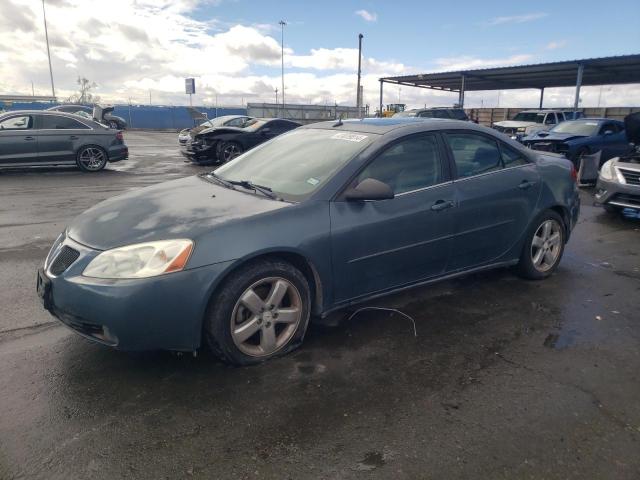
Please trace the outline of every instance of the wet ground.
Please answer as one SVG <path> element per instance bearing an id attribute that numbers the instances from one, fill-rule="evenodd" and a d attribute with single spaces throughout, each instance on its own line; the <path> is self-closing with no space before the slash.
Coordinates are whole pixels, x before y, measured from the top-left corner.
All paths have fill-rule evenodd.
<path id="1" fill-rule="evenodd" d="M 205 170 L 182 162 L 173 133 L 126 133 L 132 158 L 98 174 L 83 174 L 72 169 L 16 170 L 0 174 L 0 478 L 66 479 L 71 478 L 292 478 L 362 479 L 521 478 L 533 479 L 640 478 L 640 217 L 632 215 L 612 216 L 592 206 L 589 192 L 584 192 L 582 215 L 558 272 L 545 282 L 526 282 L 503 270 L 476 275 L 376 301 L 375 306 L 397 308 L 415 320 L 416 337 L 410 319 L 384 311 L 364 311 L 335 329 L 312 327 L 302 348 L 289 356 L 255 368 L 229 368 L 203 352 L 196 358 L 165 353 L 128 354 L 93 345 L 57 324 L 43 310 L 34 292 L 34 273 L 66 222 L 88 207 L 122 191 Z"/>

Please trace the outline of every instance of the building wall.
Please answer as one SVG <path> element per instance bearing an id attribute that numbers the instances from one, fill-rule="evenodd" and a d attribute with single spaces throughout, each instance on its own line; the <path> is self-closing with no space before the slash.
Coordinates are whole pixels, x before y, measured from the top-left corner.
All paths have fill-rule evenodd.
<path id="1" fill-rule="evenodd" d="M 203 120 L 194 120 L 189 107 L 179 106 L 125 105 L 116 105 L 112 114 L 122 117 L 129 124 L 129 128 L 152 129 L 164 129 L 177 130 L 192 127 Z M 195 107 L 199 113 L 206 114 L 207 118 L 226 115 L 246 115 L 246 108 L 215 108 Z M 43 110 L 51 107 L 57 104 L 45 102 L 15 102 L 8 104 L 0 105 L 7 110 Z"/>

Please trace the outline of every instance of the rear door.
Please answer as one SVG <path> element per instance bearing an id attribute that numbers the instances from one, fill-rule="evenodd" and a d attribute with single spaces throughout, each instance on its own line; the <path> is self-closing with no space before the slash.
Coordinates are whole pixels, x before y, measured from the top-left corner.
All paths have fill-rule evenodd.
<path id="1" fill-rule="evenodd" d="M 39 163 L 74 163 L 76 159 L 76 154 L 83 136 L 90 132 L 90 128 L 78 120 L 63 115 L 59 115 L 52 112 L 38 115 L 38 119 Z"/>
<path id="2" fill-rule="evenodd" d="M 536 166 L 517 150 L 501 142 L 491 135 L 473 131 L 449 131 L 445 135 L 457 177 L 454 181 L 456 195 L 455 226 L 451 259 L 448 268 L 450 272 L 496 262 L 513 247 L 526 230 L 536 205 L 541 186 Z"/>
<path id="3" fill-rule="evenodd" d="M 394 191 L 395 198 L 375 201 L 348 201 L 339 199 L 331 203 L 332 260 L 334 272 L 335 298 L 338 302 L 405 285 L 442 274 L 449 258 L 451 235 L 453 231 L 453 208 L 454 192 L 442 143 L 435 134 L 420 134 L 404 137 L 387 147 L 369 163 L 349 186 L 354 186 L 369 177 L 387 183 Z"/>
<path id="4" fill-rule="evenodd" d="M 33 163 L 37 162 L 38 152 L 38 142 L 37 137 L 34 133 L 34 125 L 35 119 L 34 115 L 16 113 L 0 121 L 0 166 L 10 166 L 23 163 Z"/>

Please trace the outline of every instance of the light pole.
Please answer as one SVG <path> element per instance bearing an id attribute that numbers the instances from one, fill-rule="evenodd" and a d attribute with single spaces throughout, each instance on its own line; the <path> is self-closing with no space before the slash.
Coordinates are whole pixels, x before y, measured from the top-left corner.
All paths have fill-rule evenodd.
<path id="1" fill-rule="evenodd" d="M 53 76 L 52 72 L 52 68 L 49 43 L 48 32 L 46 18 L 45 4 L 45 0 L 42 0 L 43 12 L 44 24 L 46 43 L 47 49 L 48 61 L 50 73 L 50 78 L 52 91 L 52 95 L 55 101 L 55 92 Z"/>
<path id="2" fill-rule="evenodd" d="M 360 118 L 362 117 L 361 110 L 362 103 L 361 86 L 361 68 L 362 48 L 362 44 L 363 34 L 360 33 L 358 37 L 359 41 L 358 60 L 357 86 L 357 105 L 358 117 Z"/>
<path id="3" fill-rule="evenodd" d="M 279 24 L 281 27 L 281 70 L 282 86 L 281 95 L 282 99 L 283 117 L 285 113 L 285 94 L 284 71 L 284 26 L 288 24 L 283 20 L 279 20 Z"/>
<path id="4" fill-rule="evenodd" d="M 275 88 L 275 101 L 277 107 L 278 104 L 278 88 Z"/>

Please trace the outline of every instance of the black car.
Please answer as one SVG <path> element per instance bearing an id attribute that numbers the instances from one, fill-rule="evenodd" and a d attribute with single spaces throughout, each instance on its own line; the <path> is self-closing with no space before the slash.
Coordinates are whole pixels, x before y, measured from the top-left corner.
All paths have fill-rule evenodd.
<path id="1" fill-rule="evenodd" d="M 121 117 L 112 114 L 113 107 L 104 107 L 102 110 L 102 118 L 96 119 L 114 129 L 124 130 L 127 126 L 127 122 Z M 48 109 L 49 110 L 75 114 L 78 112 L 84 112 L 92 116 L 94 109 L 92 106 L 82 105 L 59 105 Z"/>
<path id="2" fill-rule="evenodd" d="M 187 143 L 187 149 L 182 153 L 193 162 L 206 163 L 216 162 L 225 163 L 246 151 L 268 140 L 301 126 L 299 123 L 283 119 L 252 119 L 246 123 L 244 128 L 232 127 L 218 127 L 206 129 L 195 135 L 194 139 Z"/>
<path id="3" fill-rule="evenodd" d="M 432 118 L 437 118 L 455 120 L 470 121 L 464 110 L 460 108 L 434 107 L 430 108 L 407 110 L 392 115 L 395 117 L 409 117 Z"/>

